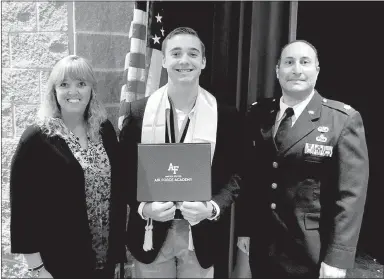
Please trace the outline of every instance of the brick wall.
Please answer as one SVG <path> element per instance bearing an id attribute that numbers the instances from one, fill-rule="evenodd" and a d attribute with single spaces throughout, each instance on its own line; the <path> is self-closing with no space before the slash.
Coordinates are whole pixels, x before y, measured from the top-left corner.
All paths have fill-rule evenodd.
<path id="1" fill-rule="evenodd" d="M 9 174 L 10 162 L 19 139 L 26 126 L 33 122 L 42 94 L 45 89 L 49 73 L 54 64 L 66 55 L 75 54 L 88 58 L 93 65 L 98 82 L 97 93 L 107 109 L 109 118 L 117 130 L 117 123 L 120 95 L 120 91 L 125 81 L 124 72 L 125 57 L 129 50 L 129 29 L 132 19 L 134 2 L 93 2 L 32 1 L 28 2 L 2 2 L 2 35 L 1 42 L 2 46 L 1 123 L 1 148 L 2 214 L 2 276 L 19 278 L 28 276 L 22 257 L 9 254 Z"/>

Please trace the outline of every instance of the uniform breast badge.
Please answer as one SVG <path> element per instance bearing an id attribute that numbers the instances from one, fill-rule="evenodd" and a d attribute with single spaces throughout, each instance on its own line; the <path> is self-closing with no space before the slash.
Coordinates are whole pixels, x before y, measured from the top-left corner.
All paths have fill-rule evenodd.
<path id="1" fill-rule="evenodd" d="M 329 131 L 329 127 L 324 126 L 320 126 L 316 129 L 320 132 L 325 133 Z"/>
<path id="2" fill-rule="evenodd" d="M 332 157 L 333 151 L 333 146 L 326 146 L 324 145 L 305 143 L 304 153 L 307 154 L 324 157 Z"/>
<path id="3" fill-rule="evenodd" d="M 316 137 L 316 141 L 323 142 L 323 143 L 327 141 L 327 137 L 324 136 L 324 134 L 319 135 L 321 136 Z"/>

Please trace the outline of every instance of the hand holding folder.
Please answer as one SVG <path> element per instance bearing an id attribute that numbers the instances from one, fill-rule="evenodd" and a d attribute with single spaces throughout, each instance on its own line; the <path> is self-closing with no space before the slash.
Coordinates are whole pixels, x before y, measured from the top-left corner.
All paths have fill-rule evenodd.
<path id="1" fill-rule="evenodd" d="M 210 217 L 211 217 L 212 213 L 213 205 L 209 202 L 183 202 L 180 208 L 182 214 L 184 218 L 185 219 L 190 222 L 199 222 Z"/>
<path id="2" fill-rule="evenodd" d="M 144 216 L 160 222 L 165 222 L 174 219 L 175 212 L 176 208 L 175 204 L 172 202 L 149 202 L 151 203 L 146 203 L 143 209 L 143 214 Z"/>

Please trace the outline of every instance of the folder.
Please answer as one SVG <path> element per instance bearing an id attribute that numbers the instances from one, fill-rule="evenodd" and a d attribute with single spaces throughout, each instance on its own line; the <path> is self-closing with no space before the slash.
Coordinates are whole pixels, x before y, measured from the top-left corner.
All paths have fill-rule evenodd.
<path id="1" fill-rule="evenodd" d="M 138 144 L 137 188 L 137 199 L 139 202 L 168 201 L 178 202 L 179 201 L 207 201 L 211 200 L 211 148 L 209 143 L 169 143 L 165 144 Z"/>

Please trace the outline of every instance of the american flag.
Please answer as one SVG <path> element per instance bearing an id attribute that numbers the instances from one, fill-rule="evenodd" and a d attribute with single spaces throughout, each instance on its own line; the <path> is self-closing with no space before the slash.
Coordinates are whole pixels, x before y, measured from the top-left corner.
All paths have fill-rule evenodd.
<path id="1" fill-rule="evenodd" d="M 132 101 L 140 99 L 150 95 L 160 87 L 167 83 L 167 72 L 162 66 L 162 57 L 161 46 L 164 39 L 169 31 L 164 23 L 166 17 L 163 6 L 161 1 L 135 1 L 134 14 L 129 33 L 130 41 L 130 52 L 126 55 L 125 64 L 125 75 L 127 79 L 121 90 L 120 105 L 118 124 L 118 128 L 122 129 L 122 123 L 126 114 L 127 104 Z"/>

